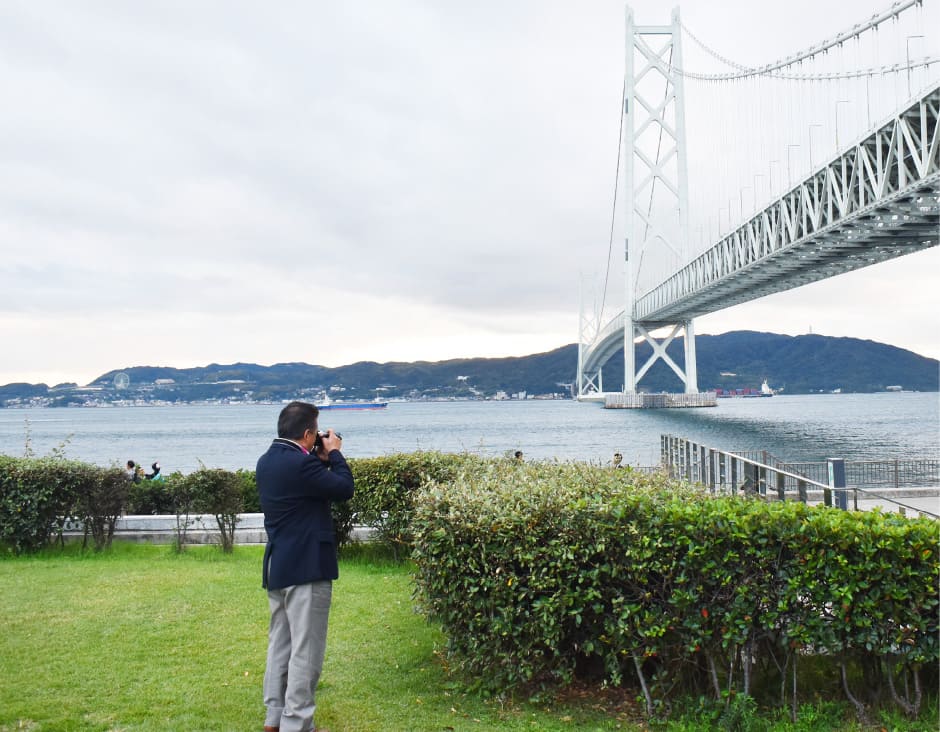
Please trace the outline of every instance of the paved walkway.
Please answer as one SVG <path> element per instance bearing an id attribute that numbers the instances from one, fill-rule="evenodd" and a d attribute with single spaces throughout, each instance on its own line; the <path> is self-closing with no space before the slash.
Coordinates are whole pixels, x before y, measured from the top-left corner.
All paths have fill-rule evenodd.
<path id="1" fill-rule="evenodd" d="M 897 513 L 902 512 L 907 516 L 927 515 L 940 516 L 940 488 L 935 487 L 868 489 L 864 492 L 858 491 L 857 504 L 859 511 L 871 510 L 877 507 L 886 512 Z M 812 505 L 822 504 L 821 492 L 810 491 L 808 503 Z M 850 509 L 854 509 L 856 502 L 855 492 L 848 488 L 847 502 Z"/>

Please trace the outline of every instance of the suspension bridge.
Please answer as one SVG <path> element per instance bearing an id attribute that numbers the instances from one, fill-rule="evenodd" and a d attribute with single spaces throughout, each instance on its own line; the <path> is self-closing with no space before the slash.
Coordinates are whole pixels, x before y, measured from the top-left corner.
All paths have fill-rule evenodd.
<path id="1" fill-rule="evenodd" d="M 728 307 L 932 247 L 940 240 L 940 19 L 937 0 L 902 0 L 830 37 L 789 56 L 757 66 L 742 65 L 709 46 L 682 23 L 677 7 L 668 26 L 638 26 L 629 7 L 626 14 L 626 56 L 617 185 L 606 276 L 600 298 L 589 305 L 583 292 L 579 325 L 578 398 L 627 407 L 709 405 L 714 397 L 699 392 L 696 367 L 694 319 Z M 658 360 L 663 360 L 685 385 L 685 394 L 667 401 L 639 393 L 638 383 Z M 615 300 L 611 269 L 618 205 L 624 238 L 622 310 L 608 317 L 607 304 Z M 604 392 L 602 366 L 622 347 L 625 356 L 621 391 Z M 634 350 L 638 337 L 652 345 L 652 356 L 637 370 Z M 665 350 L 681 333 L 685 360 L 678 365 Z M 683 56 L 683 37 L 696 51 Z"/>

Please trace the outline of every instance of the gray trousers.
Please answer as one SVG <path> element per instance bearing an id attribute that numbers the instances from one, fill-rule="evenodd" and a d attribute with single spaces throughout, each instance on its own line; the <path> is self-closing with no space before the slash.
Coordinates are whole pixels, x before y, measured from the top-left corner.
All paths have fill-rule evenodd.
<path id="1" fill-rule="evenodd" d="M 269 643 L 263 689 L 266 711 L 265 726 L 280 727 L 281 732 L 308 732 L 314 729 L 315 691 L 321 672 L 324 657 L 333 582 L 327 580 L 268 591 L 270 614 Z"/>

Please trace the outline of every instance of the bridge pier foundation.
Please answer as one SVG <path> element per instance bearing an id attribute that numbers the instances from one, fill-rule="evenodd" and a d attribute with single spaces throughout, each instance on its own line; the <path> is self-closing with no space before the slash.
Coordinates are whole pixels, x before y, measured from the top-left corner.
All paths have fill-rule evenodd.
<path id="1" fill-rule="evenodd" d="M 693 393 L 612 393 L 604 395 L 604 408 L 609 409 L 636 409 L 713 407 L 717 406 L 716 392 L 697 392 Z"/>

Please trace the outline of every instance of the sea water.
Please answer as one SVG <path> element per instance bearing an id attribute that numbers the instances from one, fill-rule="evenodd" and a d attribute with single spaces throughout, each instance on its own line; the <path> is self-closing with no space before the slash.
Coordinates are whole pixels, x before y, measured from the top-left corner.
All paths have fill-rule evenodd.
<path id="1" fill-rule="evenodd" d="M 749 399 L 722 399 L 715 408 L 645 410 L 605 410 L 599 404 L 562 401 L 395 402 L 379 411 L 324 411 L 320 417 L 321 428 L 332 428 L 343 434 L 343 454 L 354 458 L 420 450 L 434 450 L 500 456 L 522 450 L 525 459 L 574 460 L 606 464 L 618 450 L 629 464 L 647 466 L 659 464 L 660 434 L 674 434 L 717 448 L 731 450 L 765 450 L 789 462 L 818 461 L 831 457 L 859 460 L 940 458 L 940 396 L 936 393 L 883 393 L 875 394 L 797 395 Z M 28 447 L 38 457 L 63 447 L 66 457 L 101 465 L 122 465 L 130 458 L 145 466 L 159 460 L 165 472 L 194 470 L 201 466 L 251 470 L 274 436 L 280 405 L 181 405 L 77 408 L 0 409 L 0 453 L 21 457 Z"/>

